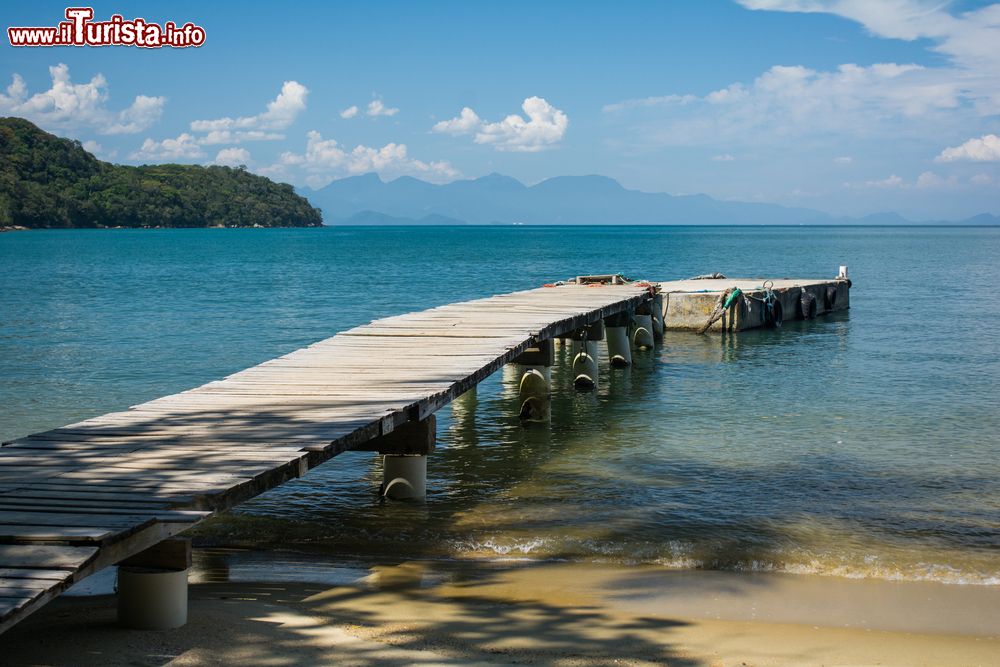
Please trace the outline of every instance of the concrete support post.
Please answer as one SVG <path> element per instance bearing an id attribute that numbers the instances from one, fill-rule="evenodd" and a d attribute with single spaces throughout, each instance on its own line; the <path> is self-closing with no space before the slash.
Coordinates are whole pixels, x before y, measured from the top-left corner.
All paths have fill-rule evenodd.
<path id="1" fill-rule="evenodd" d="M 655 340 L 662 340 L 665 328 L 664 324 L 663 301 L 663 295 L 658 293 L 653 296 L 651 301 L 650 308 L 652 318 L 653 334 Z"/>
<path id="2" fill-rule="evenodd" d="M 426 498 L 427 455 L 400 455 L 388 454 L 383 456 L 383 473 L 382 496 L 393 499 L 415 499 L 420 500 Z"/>
<path id="3" fill-rule="evenodd" d="M 519 385 L 520 416 L 523 421 L 548 421 L 550 417 L 551 389 L 551 366 L 525 366 Z"/>
<path id="4" fill-rule="evenodd" d="M 631 347 L 628 335 L 628 325 L 631 319 L 631 313 L 623 312 L 616 315 L 608 317 L 604 320 L 606 335 L 608 354 L 612 368 L 621 368 L 629 366 L 632 362 Z"/>
<path id="5" fill-rule="evenodd" d="M 636 348 L 641 349 L 651 349 L 654 345 L 653 324 L 651 314 L 635 314 L 632 319 L 633 332 L 632 337 L 632 341 Z"/>
<path id="6" fill-rule="evenodd" d="M 518 393 L 520 405 L 519 414 L 523 421 L 548 421 L 550 417 L 551 379 L 551 368 L 554 362 L 554 340 L 546 339 L 523 351 L 513 362 L 518 365 L 523 373 L 520 378 Z"/>
<path id="7" fill-rule="evenodd" d="M 426 494 L 426 475 L 427 455 L 435 450 L 436 438 L 436 417 L 432 414 L 420 421 L 409 421 L 396 427 L 391 431 L 358 446 L 354 449 L 361 451 L 375 451 L 383 456 L 383 481 L 379 495 L 394 499 L 423 499 Z"/>
<path id="8" fill-rule="evenodd" d="M 184 538 L 170 538 L 119 563 L 117 587 L 118 601 L 118 620 L 120 624 L 134 629 L 151 630 L 163 630 L 181 627 L 187 623 L 188 591 L 188 573 L 191 563 L 191 540 Z"/>
<path id="9" fill-rule="evenodd" d="M 578 389 L 585 390 L 596 389 L 599 383 L 598 356 L 598 342 L 605 338 L 605 329 L 603 319 L 598 321 L 573 333 L 572 360 L 572 365 L 571 369 L 574 385 Z"/>
<path id="10" fill-rule="evenodd" d="M 596 389 L 598 385 L 598 340 L 585 340 L 583 341 L 574 341 L 573 349 L 574 355 L 572 363 L 572 371 L 574 386 L 579 390 Z"/>

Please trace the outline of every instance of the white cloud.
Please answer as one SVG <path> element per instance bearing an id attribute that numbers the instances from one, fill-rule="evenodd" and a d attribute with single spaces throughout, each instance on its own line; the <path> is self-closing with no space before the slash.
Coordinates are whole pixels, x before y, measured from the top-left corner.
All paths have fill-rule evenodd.
<path id="1" fill-rule="evenodd" d="M 234 131 L 230 130 L 213 130 L 198 139 L 198 142 L 205 145 L 212 145 L 242 143 L 246 141 L 257 141 L 280 140 L 284 139 L 285 135 L 281 133 L 267 132 L 260 130 Z"/>
<path id="2" fill-rule="evenodd" d="M 190 129 L 195 132 L 231 132 L 230 137 L 238 137 L 242 140 L 258 140 L 262 138 L 283 138 L 283 135 L 262 132 L 268 130 L 280 130 L 287 129 L 305 109 L 309 91 L 305 86 L 295 81 L 285 81 L 277 97 L 267 104 L 265 111 L 254 116 L 232 118 L 226 117 L 209 120 L 196 120 L 190 123 Z M 253 131 L 257 131 L 261 133 L 254 135 Z"/>
<path id="3" fill-rule="evenodd" d="M 853 162 L 853 158 L 849 156 L 839 156 L 835 157 L 833 161 L 838 164 L 850 164 Z"/>
<path id="4" fill-rule="evenodd" d="M 482 122 L 478 115 L 470 107 L 464 107 L 461 111 L 459 116 L 452 119 L 436 123 L 432 128 L 433 132 L 457 135 L 467 134 L 473 132 L 481 126 Z"/>
<path id="5" fill-rule="evenodd" d="M 500 121 L 491 123 L 483 121 L 470 107 L 464 107 L 459 116 L 449 120 L 438 122 L 432 127 L 432 131 L 456 135 L 473 134 L 475 143 L 493 145 L 497 151 L 536 152 L 553 146 L 563 139 L 568 126 L 568 116 L 542 98 L 536 96 L 524 99 L 522 108 L 527 118 L 513 113 Z"/>
<path id="6" fill-rule="evenodd" d="M 636 108 L 649 107 L 672 106 L 684 106 L 701 100 L 701 98 L 691 94 L 681 95 L 672 94 L 670 95 L 657 96 L 642 98 L 630 99 L 612 104 L 608 104 L 602 107 L 603 113 L 614 113 Z M 712 99 L 720 99 L 716 94 L 722 91 L 718 91 L 711 93 L 708 97 L 717 96 Z"/>
<path id="7" fill-rule="evenodd" d="M 389 177 L 404 175 L 417 176 L 425 180 L 439 182 L 454 180 L 461 174 L 447 161 L 426 162 L 409 157 L 406 144 L 389 143 L 379 148 L 358 145 L 352 149 L 345 148 L 333 139 L 324 139 L 318 131 L 312 131 L 307 134 L 306 152 L 302 154 L 286 152 L 281 155 L 277 163 L 258 169 L 259 173 L 291 182 L 304 182 L 314 188 L 322 187 L 338 178 L 372 172 Z"/>
<path id="8" fill-rule="evenodd" d="M 133 160 L 175 160 L 179 159 L 194 160 L 204 157 L 204 153 L 195 137 L 188 133 L 183 133 L 175 138 L 158 141 L 148 138 L 144 141 L 140 149 L 130 154 L 129 158 Z"/>
<path id="9" fill-rule="evenodd" d="M 946 148 L 934 159 L 939 162 L 968 161 L 986 162 L 991 161 L 1000 161 L 1000 137 L 993 134 L 988 134 L 981 137 L 970 139 L 959 146 Z"/>
<path id="10" fill-rule="evenodd" d="M 93 140 L 86 140 L 81 144 L 84 149 L 97 157 L 104 160 L 110 160 L 117 157 L 117 150 L 115 149 L 108 150 L 98 142 Z"/>
<path id="11" fill-rule="evenodd" d="M 987 185 L 993 182 L 993 178 L 990 174 L 984 173 L 974 174 L 970 179 L 970 182 L 975 185 Z"/>
<path id="12" fill-rule="evenodd" d="M 229 147 L 221 149 L 217 154 L 212 164 L 219 165 L 232 166 L 245 165 L 251 161 L 251 156 L 248 150 L 244 148 Z"/>
<path id="13" fill-rule="evenodd" d="M 353 105 L 340 112 L 340 117 L 344 119 L 350 119 L 356 117 L 359 112 L 359 108 L 355 105 Z"/>
<path id="14" fill-rule="evenodd" d="M 722 162 L 730 162 L 735 161 L 735 157 L 732 155 L 727 153 L 725 154 L 715 155 L 711 157 L 711 161 Z"/>
<path id="15" fill-rule="evenodd" d="M 385 106 L 382 100 L 377 99 L 370 102 L 366 112 L 368 116 L 376 117 L 381 116 L 391 117 L 395 115 L 399 112 L 399 109 Z"/>
<path id="16" fill-rule="evenodd" d="M 895 173 L 886 178 L 879 180 L 872 180 L 866 181 L 863 185 L 864 187 L 873 188 L 898 188 L 905 187 L 905 181 Z"/>
<path id="17" fill-rule="evenodd" d="M 48 90 L 29 96 L 27 86 L 21 76 L 15 73 L 5 93 L 0 93 L 0 113 L 22 116 L 48 129 L 91 129 L 101 134 L 130 134 L 142 131 L 153 125 L 161 117 L 166 98 L 138 95 L 129 107 L 117 112 L 108 109 L 106 105 L 109 97 L 107 81 L 102 74 L 96 74 L 88 83 L 76 84 L 72 82 L 68 66 L 62 63 L 48 68 L 52 84 Z"/>
<path id="18" fill-rule="evenodd" d="M 151 97 L 143 95 L 138 95 L 132 105 L 118 114 L 118 121 L 105 129 L 102 134 L 133 134 L 147 129 L 160 119 L 165 101 L 164 97 Z"/>
<path id="19" fill-rule="evenodd" d="M 914 181 L 908 181 L 894 173 L 886 178 L 855 183 L 843 183 L 844 187 L 855 189 L 872 189 L 910 191 L 915 190 L 955 190 L 964 186 L 955 175 L 945 177 L 931 171 L 924 171 L 918 175 Z M 972 178 L 971 184 L 979 184 Z"/>
<path id="20" fill-rule="evenodd" d="M 929 189 L 943 186 L 947 181 L 933 172 L 929 171 L 925 171 L 918 176 L 916 183 L 916 187 L 923 189 Z"/>

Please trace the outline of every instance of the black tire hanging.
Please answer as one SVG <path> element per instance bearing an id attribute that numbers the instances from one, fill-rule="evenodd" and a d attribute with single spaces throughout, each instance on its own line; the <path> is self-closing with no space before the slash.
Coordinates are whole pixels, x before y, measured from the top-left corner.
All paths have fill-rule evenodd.
<path id="1" fill-rule="evenodd" d="M 837 299 L 837 286 L 830 285 L 826 287 L 825 296 L 825 308 L 827 311 L 831 311 L 835 308 Z"/>
<path id="2" fill-rule="evenodd" d="M 815 296 L 811 293 L 807 291 L 802 291 L 800 298 L 800 314 L 802 319 L 812 319 L 816 317 L 818 309 Z"/>

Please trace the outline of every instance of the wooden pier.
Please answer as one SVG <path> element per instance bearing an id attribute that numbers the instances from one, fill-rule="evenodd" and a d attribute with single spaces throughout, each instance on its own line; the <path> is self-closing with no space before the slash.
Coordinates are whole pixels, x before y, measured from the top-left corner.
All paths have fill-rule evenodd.
<path id="1" fill-rule="evenodd" d="M 4 631 L 78 581 L 110 565 L 139 557 L 201 520 L 299 476 L 346 450 L 378 451 L 385 454 L 427 454 L 434 442 L 408 442 L 407 431 L 433 420 L 432 414 L 510 362 L 533 363 L 546 341 L 570 335 L 596 323 L 663 303 L 656 283 L 586 284 L 581 281 L 448 305 L 376 321 L 194 389 L 7 443 L 0 451 L 0 632 Z"/>

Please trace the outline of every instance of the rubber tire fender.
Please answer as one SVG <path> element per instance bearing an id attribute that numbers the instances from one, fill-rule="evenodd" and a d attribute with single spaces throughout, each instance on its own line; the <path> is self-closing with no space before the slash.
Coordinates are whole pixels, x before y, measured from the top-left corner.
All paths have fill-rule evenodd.
<path id="1" fill-rule="evenodd" d="M 836 286 L 828 285 L 825 291 L 825 307 L 827 311 L 832 311 L 836 305 L 838 291 Z"/>

